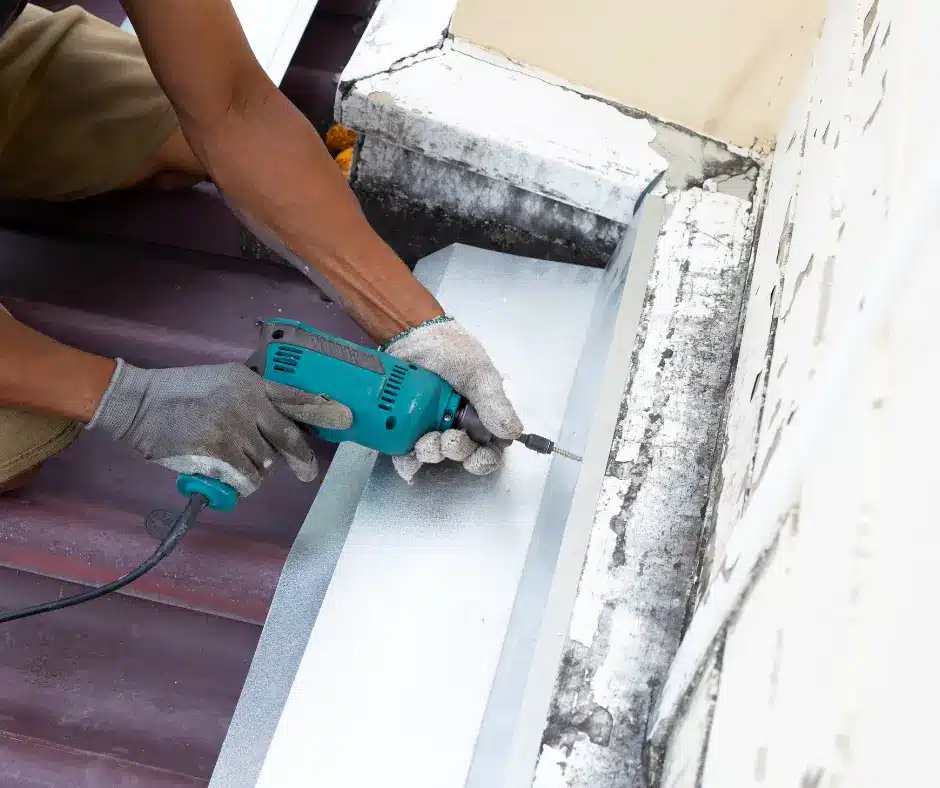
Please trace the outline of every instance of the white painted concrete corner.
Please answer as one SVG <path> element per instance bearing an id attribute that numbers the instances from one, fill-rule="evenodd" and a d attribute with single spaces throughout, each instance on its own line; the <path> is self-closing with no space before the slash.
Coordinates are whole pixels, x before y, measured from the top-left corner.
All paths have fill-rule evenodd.
<path id="1" fill-rule="evenodd" d="M 711 658 L 686 707 L 681 719 L 672 734 L 671 745 L 666 753 L 659 778 L 658 788 L 698 788 L 714 716 L 714 711 L 720 685 L 721 667 L 717 652 Z"/>
<path id="2" fill-rule="evenodd" d="M 665 673 L 678 642 L 699 554 L 699 540 L 747 272 L 752 217 L 749 202 L 728 194 L 692 189 L 679 194 L 660 237 L 634 357 L 631 380 L 625 394 L 596 513 L 589 546 L 535 780 L 535 788 L 580 788 L 644 784 L 642 755 L 645 724 L 654 689 Z"/>

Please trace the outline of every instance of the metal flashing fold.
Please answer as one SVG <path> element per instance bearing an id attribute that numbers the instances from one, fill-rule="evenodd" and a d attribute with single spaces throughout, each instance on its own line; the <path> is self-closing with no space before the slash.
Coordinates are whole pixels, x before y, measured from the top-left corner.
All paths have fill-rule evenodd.
<path id="1" fill-rule="evenodd" d="M 387 458 L 354 446 L 342 446 L 290 553 L 211 784 L 217 786 L 384 785 L 433 788 L 510 785 L 531 777 L 563 641 L 558 642 L 570 612 L 623 389 L 663 206 L 651 197 L 606 271 L 510 256 L 457 245 L 422 260 L 415 272 L 450 311 L 481 339 L 505 376 L 505 383 L 526 424 L 586 456 L 584 466 L 511 448 L 504 469 L 493 477 L 471 478 L 458 467 L 425 468 L 412 486 L 399 480 Z"/>

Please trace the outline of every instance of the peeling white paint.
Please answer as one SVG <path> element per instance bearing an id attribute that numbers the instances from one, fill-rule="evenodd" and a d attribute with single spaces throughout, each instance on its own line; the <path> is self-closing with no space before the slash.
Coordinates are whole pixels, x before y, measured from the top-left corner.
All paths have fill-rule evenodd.
<path id="1" fill-rule="evenodd" d="M 396 179 L 414 200 L 474 221 L 482 217 L 507 226 L 537 218 L 535 235 L 546 233 L 591 254 L 610 245 L 601 236 L 630 221 L 639 198 L 652 186 L 658 196 L 702 184 L 708 174 L 715 173 L 707 187 L 749 200 L 756 169 L 752 159 L 715 141 L 623 110 L 583 89 L 444 35 L 454 3 L 440 0 L 427 4 L 411 0 L 383 0 L 343 77 L 336 99 L 336 119 L 363 134 L 364 144 L 357 162 L 357 178 L 364 182 Z M 432 183 L 434 173 L 462 172 L 480 177 L 475 183 L 469 178 L 467 192 L 442 186 Z M 585 232 L 595 235 L 594 242 L 578 243 Z M 418 166 L 416 156 L 441 165 Z M 416 176 L 415 182 L 401 176 L 407 171 Z M 581 226 L 594 223 L 596 232 Z M 534 195 L 527 202 L 519 193 Z"/>
<path id="2" fill-rule="evenodd" d="M 566 754 L 562 749 L 546 746 L 542 749 L 533 784 L 543 788 L 567 788 L 569 783 L 565 780 Z"/>
<path id="3" fill-rule="evenodd" d="M 584 96 L 610 102 L 610 97 L 583 85 L 572 82 L 550 72 L 525 63 L 517 62 L 501 53 L 482 47 L 460 38 L 451 38 L 444 41 L 442 45 L 443 49 L 452 49 L 468 56 L 536 79 L 580 94 Z M 659 130 L 669 128 L 697 143 L 701 149 L 703 140 L 712 143 L 736 156 L 751 159 L 761 164 L 770 152 L 759 146 L 752 148 L 743 148 L 700 132 L 693 132 L 668 122 L 643 108 L 636 109 L 652 120 Z M 700 159 L 702 151 L 698 152 Z"/>
<path id="4" fill-rule="evenodd" d="M 386 71 L 422 52 L 440 47 L 446 35 L 456 4 L 456 0 L 381 0 L 376 9 L 352 57 L 344 69 L 340 82 L 348 83 Z"/>
<path id="5" fill-rule="evenodd" d="M 785 155 L 784 148 L 798 151 L 806 124 L 803 102 L 809 103 L 810 82 L 781 131 L 781 149 L 773 160 L 769 186 L 754 260 L 750 290 L 727 418 L 720 472 L 722 483 L 715 503 L 715 521 L 706 552 L 704 571 L 706 586 L 718 570 L 726 541 L 744 509 L 750 490 L 751 477 L 768 377 L 770 370 L 769 345 L 782 298 L 783 267 L 789 256 L 794 209 L 800 199 L 798 186 L 802 160 L 796 153 Z"/>
<path id="6" fill-rule="evenodd" d="M 862 366 L 862 360 L 883 332 L 885 319 L 897 296 L 917 270 L 923 252 L 924 236 L 940 209 L 940 160 L 917 183 L 914 192 L 917 209 L 913 217 L 887 224 L 885 238 L 875 247 L 878 253 L 866 279 L 865 291 L 871 302 L 831 344 L 807 393 L 800 423 L 784 437 L 765 478 L 760 480 L 742 520 L 729 539 L 719 575 L 711 583 L 685 635 L 650 723 L 653 742 L 663 742 L 715 641 L 734 617 L 778 536 L 799 501 L 799 493 L 807 469 L 815 457 L 815 445 L 830 423 L 837 419 L 841 400 L 847 397 Z"/>

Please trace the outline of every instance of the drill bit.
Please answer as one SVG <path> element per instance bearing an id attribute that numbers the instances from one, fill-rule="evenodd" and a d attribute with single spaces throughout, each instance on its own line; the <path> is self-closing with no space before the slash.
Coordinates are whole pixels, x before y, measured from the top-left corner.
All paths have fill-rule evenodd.
<path id="1" fill-rule="evenodd" d="M 511 441 L 495 438 L 480 421 L 478 416 L 472 405 L 466 402 L 461 405 L 454 419 L 453 426 L 458 429 L 465 430 L 472 439 L 484 445 L 488 445 L 492 441 L 495 445 L 505 448 L 511 445 Z M 547 455 L 554 453 L 577 462 L 583 462 L 583 457 L 556 446 L 554 442 L 542 436 L 534 434 L 523 434 L 516 440 L 534 452 Z"/>
<path id="2" fill-rule="evenodd" d="M 582 457 L 560 448 L 554 445 L 553 449 L 554 453 L 572 460 L 580 463 L 580 462 L 584 461 Z"/>
<path id="3" fill-rule="evenodd" d="M 554 453 L 577 462 L 582 462 L 583 458 L 573 453 L 556 446 L 554 442 L 542 436 L 531 434 L 523 434 L 516 440 L 531 450 L 541 454 L 550 454 Z"/>

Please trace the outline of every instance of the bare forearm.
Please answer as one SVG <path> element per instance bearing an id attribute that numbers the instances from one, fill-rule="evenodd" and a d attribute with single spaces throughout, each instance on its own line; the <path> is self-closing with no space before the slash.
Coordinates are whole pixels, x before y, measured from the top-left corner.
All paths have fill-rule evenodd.
<path id="1" fill-rule="evenodd" d="M 109 383 L 115 367 L 114 360 L 87 353 L 61 344 L 20 323 L 7 313 L 0 311 L 0 405 L 47 413 L 87 423 L 91 419 L 100 400 Z"/>
<path id="2" fill-rule="evenodd" d="M 316 268 L 338 292 L 351 316 L 377 341 L 385 341 L 408 328 L 444 314 L 439 304 L 415 279 L 408 268 L 368 225 L 352 192 L 311 125 L 274 86 L 259 80 L 258 86 L 248 91 L 242 106 L 234 108 L 210 130 L 184 128 L 214 180 L 239 209 L 279 237 L 298 257 Z"/>
<path id="3" fill-rule="evenodd" d="M 368 225 L 355 198 L 311 125 L 267 77 L 251 50 L 230 0 L 160 0 L 122 0 L 157 79 L 172 103 L 189 144 L 216 183 L 238 210 L 278 237 L 300 258 L 318 270 L 341 298 L 348 311 L 376 340 L 384 341 L 407 329 L 444 313 L 437 301 L 414 279 L 407 267 Z"/>

